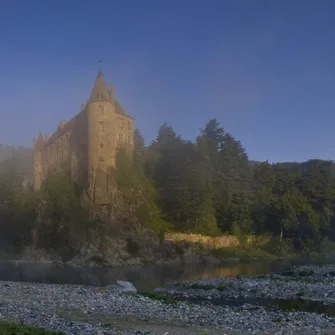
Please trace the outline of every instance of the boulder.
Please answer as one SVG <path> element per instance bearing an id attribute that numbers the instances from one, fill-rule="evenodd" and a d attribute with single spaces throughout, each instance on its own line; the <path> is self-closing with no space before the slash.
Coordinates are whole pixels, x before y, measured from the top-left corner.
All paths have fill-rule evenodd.
<path id="1" fill-rule="evenodd" d="M 107 290 L 113 291 L 118 293 L 129 292 L 133 293 L 137 293 L 137 289 L 135 288 L 133 284 L 127 281 L 121 281 L 119 280 L 116 282 L 117 283 L 106 287 Z"/>

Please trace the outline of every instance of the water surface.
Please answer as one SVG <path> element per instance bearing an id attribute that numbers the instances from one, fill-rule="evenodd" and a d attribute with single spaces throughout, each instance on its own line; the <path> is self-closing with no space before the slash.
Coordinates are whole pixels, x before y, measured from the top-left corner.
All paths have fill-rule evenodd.
<path id="1" fill-rule="evenodd" d="M 139 291 L 150 291 L 157 287 L 171 283 L 189 280 L 195 280 L 216 277 L 223 277 L 240 275 L 254 275 L 272 272 L 282 271 L 287 264 L 281 262 L 223 265 L 185 264 L 179 264 L 161 265 L 141 267 L 137 266 L 127 267 L 103 268 L 76 267 L 66 264 L 48 264 L 0 261 L 0 280 L 32 282 L 62 284 L 73 284 L 99 286 L 104 286 L 112 284 L 119 280 L 124 280 L 132 282 Z"/>

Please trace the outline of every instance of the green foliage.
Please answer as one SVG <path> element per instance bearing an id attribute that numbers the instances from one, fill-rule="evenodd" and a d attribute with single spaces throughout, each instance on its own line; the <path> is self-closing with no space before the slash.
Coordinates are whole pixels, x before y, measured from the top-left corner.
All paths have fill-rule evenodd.
<path id="1" fill-rule="evenodd" d="M 7 322 L 0 322 L 0 334 L 3 335 L 64 335 L 64 333 L 44 330 L 40 328 L 30 326 L 22 325 L 15 324 Z"/>
<path id="2" fill-rule="evenodd" d="M 158 200 L 157 199 L 158 196 L 154 186 L 145 175 L 142 164 L 136 165 L 134 163 L 139 161 L 133 161 L 123 150 L 119 150 L 117 154 L 117 160 L 116 179 L 118 186 L 121 190 L 125 200 L 129 205 L 128 211 L 132 211 L 135 219 L 146 227 L 158 233 L 169 229 L 169 225 L 163 220 L 161 212 L 157 204 Z"/>
<path id="3" fill-rule="evenodd" d="M 51 249 L 60 254 L 64 260 L 71 258 L 86 241 L 89 236 L 89 230 L 97 225 L 90 220 L 88 211 L 83 208 L 80 202 L 80 198 L 75 184 L 71 183 L 68 175 L 63 172 L 59 172 L 50 177 L 43 186 L 39 195 L 39 217 L 36 228 L 38 239 L 38 246 L 47 249 Z"/>
<path id="4" fill-rule="evenodd" d="M 241 143 L 225 130 L 215 118 L 207 122 L 194 142 L 184 140 L 166 123 L 159 128 L 157 138 L 147 148 L 139 130 L 135 130 L 133 157 L 121 149 L 117 154 L 115 176 L 121 200 L 115 211 L 117 220 L 130 227 L 146 227 L 159 235 L 162 245 L 165 231 L 171 230 L 209 235 L 232 234 L 238 237 L 242 248 L 238 252 L 244 254 L 249 250 L 247 239 L 251 235 L 272 236 L 272 242 L 264 248 L 269 252 L 279 252 L 283 255 L 295 252 L 318 252 L 320 247 L 335 242 L 335 163 L 330 161 L 313 160 L 303 163 L 281 163 L 255 162 L 249 161 L 247 154 Z M 60 173 L 50 177 L 39 193 L 32 192 L 27 175 L 27 151 L 0 146 L 0 238 L 19 249 L 31 243 L 33 230 L 37 233 L 39 246 L 59 252 L 66 258 L 75 254 L 83 241 L 87 240 L 92 229 L 101 233 L 105 231 L 100 221 L 89 221 L 89 214 L 81 205 L 79 198 L 80 193 L 65 174 Z M 220 252 L 237 255 L 237 250 L 226 250 Z"/>
<path id="5" fill-rule="evenodd" d="M 0 238 L 2 246 L 7 245 L 16 252 L 29 245 L 32 243 L 32 238 L 31 231 L 37 219 L 36 204 L 37 204 L 36 197 L 31 188 L 26 186 L 24 182 L 25 180 L 20 171 L 17 157 L 14 156 L 6 160 L 3 160 L 0 164 Z"/>
<path id="6" fill-rule="evenodd" d="M 169 296 L 162 294 L 154 292 L 139 292 L 138 295 L 148 298 L 152 300 L 157 300 L 165 304 L 169 305 L 173 305 L 177 303 L 178 301 Z"/>

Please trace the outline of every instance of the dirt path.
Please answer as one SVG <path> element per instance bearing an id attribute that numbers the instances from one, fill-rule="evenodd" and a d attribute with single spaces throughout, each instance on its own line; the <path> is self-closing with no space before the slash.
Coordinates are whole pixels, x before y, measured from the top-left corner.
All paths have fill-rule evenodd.
<path id="1" fill-rule="evenodd" d="M 190 327 L 177 322 L 166 322 L 157 320 L 141 319 L 135 316 L 124 316 L 106 315 L 91 313 L 93 314 L 84 314 L 83 312 L 76 310 L 64 310 L 57 313 L 59 316 L 74 322 L 86 322 L 91 324 L 95 324 L 99 323 L 103 325 L 107 328 L 110 327 L 115 328 L 121 331 L 133 330 L 134 329 L 142 332 L 143 333 L 147 332 L 153 335 L 162 335 L 166 333 L 170 335 L 242 335 L 241 333 L 221 331 L 205 326 L 194 326 Z"/>
<path id="2" fill-rule="evenodd" d="M 81 311 L 77 310 L 62 310 L 57 313 L 59 316 L 74 322 L 86 322 L 91 324 L 95 324 L 99 323 L 105 326 L 106 328 L 111 327 L 123 331 L 130 331 L 134 329 L 143 333 L 147 332 L 151 335 L 163 335 L 167 333 L 170 335 L 250 335 L 250 333 L 246 333 L 227 331 L 222 331 L 205 326 L 186 326 L 180 322 L 167 322 L 151 319 L 142 319 L 131 315 L 125 316 L 105 315 L 93 313 L 91 314 L 85 314 Z M 335 328 L 334 330 L 330 330 L 319 333 L 302 331 L 295 332 L 295 335 L 335 335 Z M 257 335 L 266 335 L 275 334 L 276 330 L 270 333 L 257 333 Z"/>

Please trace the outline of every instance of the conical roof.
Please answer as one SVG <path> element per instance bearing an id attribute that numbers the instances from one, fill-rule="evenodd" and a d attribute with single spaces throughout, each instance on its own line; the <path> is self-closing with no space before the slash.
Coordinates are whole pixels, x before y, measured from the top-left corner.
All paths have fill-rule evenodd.
<path id="1" fill-rule="evenodd" d="M 37 151 L 41 151 L 44 147 L 45 143 L 44 138 L 42 134 L 43 133 L 39 133 L 38 139 L 37 140 L 35 144 L 35 150 Z"/>
<path id="2" fill-rule="evenodd" d="M 104 79 L 103 73 L 100 70 L 99 72 L 93 88 L 91 94 L 89 101 L 90 102 L 107 101 L 111 101 L 110 93 L 107 85 Z"/>

